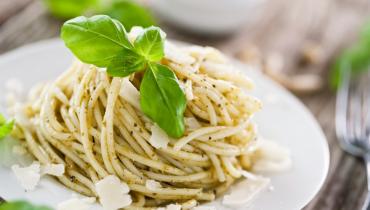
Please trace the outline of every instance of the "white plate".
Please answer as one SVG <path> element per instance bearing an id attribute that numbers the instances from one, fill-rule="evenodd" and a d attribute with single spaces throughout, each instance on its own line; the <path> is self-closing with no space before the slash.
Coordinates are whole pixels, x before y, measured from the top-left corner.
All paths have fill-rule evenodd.
<path id="1" fill-rule="evenodd" d="M 329 152 L 326 140 L 320 127 L 308 110 L 293 96 L 274 82 L 257 72 L 251 70 L 246 66 L 235 61 L 235 65 L 252 77 L 256 84 L 255 94 L 265 103 L 262 111 L 255 116 L 259 127 L 260 134 L 266 138 L 275 140 L 281 145 L 287 147 L 291 151 L 293 164 L 293 168 L 286 172 L 272 176 L 272 184 L 275 190 L 263 192 L 253 203 L 251 210 L 297 210 L 302 208 L 317 194 L 327 175 L 329 162 Z M 55 39 L 37 43 L 20 48 L 4 55 L 0 56 L 0 84 L 4 84 L 10 78 L 19 78 L 27 89 L 37 83 L 55 78 L 71 64 L 73 57 L 61 41 Z M 20 186 L 15 177 L 8 168 L 0 168 L 0 196 L 6 199 L 27 199 L 33 202 L 54 206 L 58 203 L 71 197 L 72 192 L 52 179 L 43 178 L 39 187 L 34 192 L 25 192 Z M 0 99 L 2 103 L 5 97 L 4 87 L 0 87 Z M 218 210 L 228 209 L 215 201 Z M 5 111 L 0 108 L 0 113 Z"/>

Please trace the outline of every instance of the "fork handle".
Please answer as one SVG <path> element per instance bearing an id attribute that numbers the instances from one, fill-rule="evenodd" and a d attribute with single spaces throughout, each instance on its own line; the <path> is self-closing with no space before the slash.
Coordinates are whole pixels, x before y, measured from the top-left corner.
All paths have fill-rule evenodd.
<path id="1" fill-rule="evenodd" d="M 365 163 L 367 178 L 367 189 L 368 187 L 366 198 L 364 203 L 362 207 L 362 210 L 370 210 L 370 153 L 366 153 L 363 158 Z"/>
<path id="2" fill-rule="evenodd" d="M 369 192 L 366 196 L 366 199 L 361 209 L 362 210 L 370 210 L 370 195 Z"/>

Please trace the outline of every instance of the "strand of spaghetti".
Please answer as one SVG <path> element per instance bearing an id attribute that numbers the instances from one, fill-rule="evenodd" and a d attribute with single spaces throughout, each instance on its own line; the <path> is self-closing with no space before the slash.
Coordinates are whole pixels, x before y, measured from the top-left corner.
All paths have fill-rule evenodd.
<path id="1" fill-rule="evenodd" d="M 224 182 L 226 180 L 225 175 L 221 166 L 220 160 L 218 158 L 215 154 L 207 153 L 207 154 L 210 158 L 212 162 L 216 172 L 217 177 L 220 182 Z"/>
<path id="2" fill-rule="evenodd" d="M 64 162 L 55 152 L 46 140 L 42 135 L 40 130 L 38 128 L 36 131 L 36 135 L 40 143 L 41 143 L 41 147 L 44 148 L 45 152 L 47 153 L 50 158 L 51 162 L 65 164 L 65 160 Z"/>
<path id="3" fill-rule="evenodd" d="M 207 96 L 203 95 L 200 95 L 200 99 L 205 105 L 208 112 L 209 117 L 210 121 L 210 123 L 212 126 L 216 126 L 217 124 L 217 117 L 216 112 L 213 105 L 210 100 L 209 100 Z"/>
<path id="4" fill-rule="evenodd" d="M 205 151 L 208 152 L 219 155 L 224 156 L 237 156 L 241 154 L 241 150 L 239 149 L 223 149 L 206 144 L 198 141 L 194 141 L 190 143 L 193 144 Z"/>
<path id="5" fill-rule="evenodd" d="M 92 145 L 88 135 L 88 129 L 86 121 L 86 102 L 82 101 L 79 114 L 80 125 L 81 139 L 83 146 L 84 146 L 85 154 L 87 157 L 91 166 L 96 170 L 99 175 L 99 176 L 104 177 L 108 175 L 108 174 L 104 168 L 98 163 L 94 156 L 92 149 Z"/>
<path id="6" fill-rule="evenodd" d="M 232 127 L 228 127 L 221 129 L 218 131 L 211 134 L 198 137 L 197 140 L 206 141 L 213 140 L 211 141 L 220 140 L 226 138 L 226 137 L 234 135 L 246 129 L 246 128 L 250 122 L 248 119 L 247 120 L 243 120 L 245 121 L 241 123 L 236 126 Z"/>
<path id="7" fill-rule="evenodd" d="M 28 130 L 24 129 L 23 130 L 28 147 L 28 148 L 30 151 L 41 163 L 45 164 L 49 162 L 48 158 L 45 153 L 41 152 L 41 148 L 35 141 L 35 140 Z"/>
<path id="8" fill-rule="evenodd" d="M 202 154 L 192 153 L 184 151 L 176 151 L 172 148 L 170 147 L 166 147 L 168 148 L 160 148 L 159 150 L 167 154 L 170 154 L 171 156 L 181 160 L 185 159 L 189 160 L 198 161 L 203 161 L 208 162 L 209 160 L 209 159 L 206 155 Z"/>
<path id="9" fill-rule="evenodd" d="M 189 174 L 189 173 L 193 173 L 195 171 L 192 168 L 185 165 L 181 162 L 169 156 L 167 156 L 163 154 L 161 153 L 163 152 L 158 152 L 160 153 L 160 157 L 163 162 L 166 163 L 170 164 L 178 168 L 179 169 L 184 171 Z"/>
<path id="10" fill-rule="evenodd" d="M 183 171 L 178 169 L 171 166 L 158 161 L 155 161 L 150 159 L 134 153 L 129 150 L 128 149 L 116 144 L 115 147 L 118 153 L 119 153 L 124 156 L 128 157 L 128 158 L 147 166 L 166 172 L 172 174 L 179 175 L 183 175 L 184 173 Z"/>
<path id="11" fill-rule="evenodd" d="M 240 178 L 241 176 L 241 175 L 240 171 L 235 168 L 231 162 L 229 157 L 221 157 L 222 164 L 229 174 L 235 178 Z"/>
<path id="12" fill-rule="evenodd" d="M 68 169 L 68 174 L 71 174 L 69 175 L 74 176 L 77 180 L 88 188 L 90 189 L 90 191 L 95 195 L 93 196 L 97 196 L 95 189 L 95 186 L 91 180 L 75 170 L 70 169 L 69 171 Z"/>
<path id="13" fill-rule="evenodd" d="M 106 123 L 106 141 L 109 158 L 110 161 L 116 173 L 121 179 L 125 180 L 125 179 L 122 174 L 123 174 L 123 169 L 120 164 L 117 157 L 115 148 L 114 147 L 115 142 L 114 141 L 114 132 L 113 128 L 114 118 L 114 107 L 115 107 L 118 95 L 121 85 L 121 79 L 119 78 L 114 78 L 112 81 L 111 85 L 109 90 L 108 101 L 104 118 L 104 122 Z"/>
<path id="14" fill-rule="evenodd" d="M 146 176 L 158 181 L 169 182 L 190 182 L 197 181 L 203 179 L 208 178 L 212 175 L 211 174 L 210 172 L 201 172 L 193 174 L 180 176 L 168 175 L 153 172 L 149 171 L 143 171 L 143 172 Z"/>
<path id="15" fill-rule="evenodd" d="M 225 127 L 221 126 L 216 126 L 214 127 L 207 127 L 201 128 L 180 139 L 174 144 L 174 150 L 176 151 L 180 151 L 182 147 L 191 141 L 203 135 L 214 132 Z"/>
<path id="16" fill-rule="evenodd" d="M 94 196 L 94 194 L 87 188 L 71 181 L 70 180 L 70 179 L 65 176 L 64 176 L 57 177 L 57 179 L 66 186 L 74 191 L 87 196 Z"/>

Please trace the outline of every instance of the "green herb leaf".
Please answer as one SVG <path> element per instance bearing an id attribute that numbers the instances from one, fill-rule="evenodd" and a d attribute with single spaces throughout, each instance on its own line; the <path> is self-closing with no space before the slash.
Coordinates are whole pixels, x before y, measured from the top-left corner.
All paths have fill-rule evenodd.
<path id="1" fill-rule="evenodd" d="M 14 120 L 6 120 L 4 116 L 0 114 L 0 139 L 2 139 L 10 134 L 13 128 L 14 124 Z"/>
<path id="2" fill-rule="evenodd" d="M 345 50 L 335 61 L 330 73 L 330 85 L 335 89 L 340 87 L 342 79 L 342 72 L 348 71 L 352 71 L 352 73 L 358 73 L 370 70 L 370 20 L 362 26 L 358 41 L 351 46 L 350 48 Z"/>
<path id="3" fill-rule="evenodd" d="M 133 26 L 137 26 L 148 27 L 152 25 L 156 25 L 155 21 L 149 10 L 148 10 L 144 7 L 132 1 L 127 0 L 123 0 L 119 1 L 120 0 L 116 1 L 105 11 L 102 13 L 109 15 L 109 16 L 118 20 L 124 25 L 126 29 L 130 30 Z"/>
<path id="4" fill-rule="evenodd" d="M 143 112 L 155 122 L 170 136 L 176 138 L 182 137 L 185 129 L 183 115 L 186 107 L 186 99 L 182 89 L 180 87 L 177 79 L 174 73 L 167 67 L 159 64 L 151 63 L 145 74 L 140 86 L 141 98 L 141 107 Z"/>
<path id="5" fill-rule="evenodd" d="M 124 49 L 116 55 L 113 59 L 110 65 L 108 66 L 107 71 L 108 74 L 115 77 L 125 77 L 135 72 L 139 71 L 144 70 L 146 65 L 146 61 L 145 58 L 133 51 L 126 49 Z"/>
<path id="6" fill-rule="evenodd" d="M 13 202 L 5 202 L 1 204 L 0 205 L 0 210 L 52 210 L 52 209 L 45 206 L 41 206 L 33 205 L 25 201 L 15 201 Z"/>
<path id="7" fill-rule="evenodd" d="M 64 19 L 72 18 L 83 14 L 85 11 L 95 7 L 96 6 L 98 1 L 96 0 L 43 0 L 43 1 L 45 5 L 54 16 Z"/>
<path id="8" fill-rule="evenodd" d="M 347 50 L 343 52 L 339 58 L 335 62 L 330 75 L 330 83 L 333 88 L 339 87 L 342 79 L 342 74 L 341 76 L 342 69 L 345 71 L 353 71 L 354 73 L 368 70 L 370 65 L 370 43 L 366 40 L 360 40 L 360 41 Z M 370 42 L 370 36 L 369 39 Z"/>
<path id="9" fill-rule="evenodd" d="M 135 49 L 140 55 L 144 56 L 147 60 L 152 61 L 152 62 L 161 60 L 164 56 L 164 41 L 161 36 L 161 29 L 157 27 L 153 26 L 150 27 L 145 29 L 142 34 L 139 35 L 136 39 L 134 43 Z"/>
<path id="10" fill-rule="evenodd" d="M 0 115 L 0 125 L 4 124 L 6 122 L 6 118 L 1 114 Z"/>
<path id="11" fill-rule="evenodd" d="M 93 64 L 99 67 L 107 67 L 115 56 L 125 48 L 130 49 L 132 46 L 127 37 L 125 29 L 120 22 L 105 15 L 98 15 L 88 18 L 82 16 L 66 21 L 62 27 L 61 36 L 67 46 L 74 54 L 77 57 L 82 61 L 86 63 Z"/>

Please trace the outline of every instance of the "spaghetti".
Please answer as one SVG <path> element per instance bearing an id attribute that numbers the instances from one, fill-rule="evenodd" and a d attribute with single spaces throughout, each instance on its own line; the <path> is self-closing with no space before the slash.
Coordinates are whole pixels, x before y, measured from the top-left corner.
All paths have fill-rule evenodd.
<path id="1" fill-rule="evenodd" d="M 253 163 L 249 149 L 256 137 L 256 129 L 250 117 L 261 108 L 260 102 L 248 94 L 246 89 L 250 89 L 254 84 L 242 74 L 229 71 L 230 67 L 227 61 L 217 50 L 207 47 L 178 47 L 166 42 L 166 57 L 160 62 L 170 67 L 176 74 L 188 100 L 185 115 L 186 132 L 181 139 L 170 139 L 166 147 L 155 147 L 151 141 L 153 124 L 141 111 L 137 97 L 130 97 L 122 94 L 123 83 L 135 88 L 131 94 L 136 96 L 141 78 L 140 72 L 128 78 L 112 78 L 102 69 L 76 61 L 69 69 L 53 82 L 37 86 L 31 91 L 26 102 L 21 105 L 22 119 L 17 121 L 15 134 L 23 140 L 29 152 L 42 164 L 65 164 L 65 173 L 57 179 L 67 187 L 84 195 L 97 197 L 95 183 L 109 175 L 114 175 L 129 186 L 133 203 L 127 209 L 154 208 L 171 203 L 180 203 L 183 209 L 189 209 L 201 202 L 210 201 L 222 194 L 241 176 L 241 169 L 250 169 Z M 148 179 L 160 183 L 161 187 L 153 189 L 147 186 Z"/>

